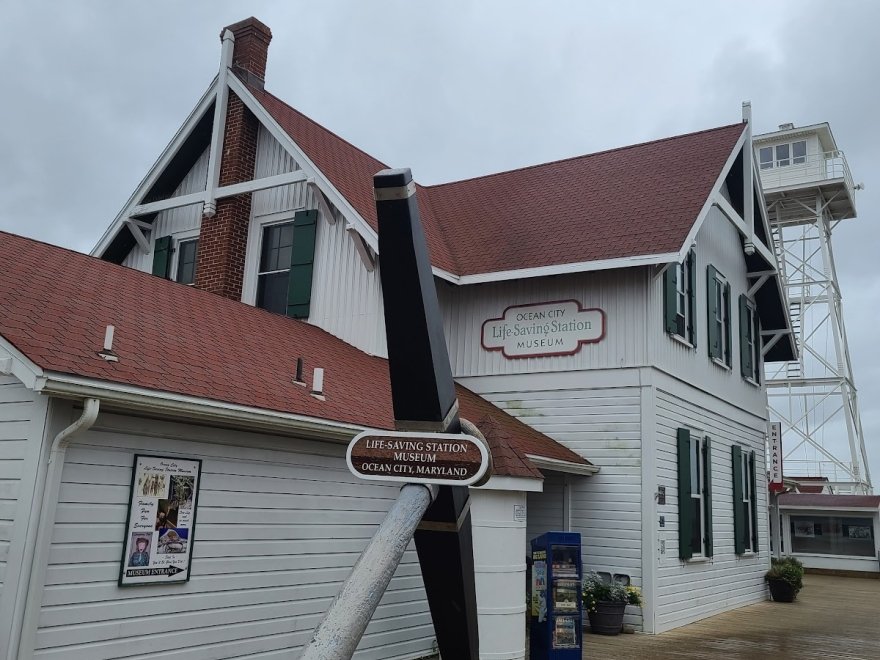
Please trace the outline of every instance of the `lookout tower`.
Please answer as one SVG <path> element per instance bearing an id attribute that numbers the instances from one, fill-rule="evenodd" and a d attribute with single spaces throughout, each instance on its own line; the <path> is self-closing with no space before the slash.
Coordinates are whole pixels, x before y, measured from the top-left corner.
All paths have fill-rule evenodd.
<path id="1" fill-rule="evenodd" d="M 755 136 L 754 147 L 778 257 L 790 305 L 792 324 L 798 347 L 798 360 L 766 366 L 766 380 L 771 418 L 782 422 L 785 477 L 825 477 L 832 493 L 870 493 L 872 488 L 843 316 L 840 287 L 837 279 L 832 244 L 832 230 L 842 221 L 856 218 L 855 191 L 862 187 L 854 184 L 844 153 L 839 149 L 827 122 L 800 128 L 784 123 L 778 131 Z"/>

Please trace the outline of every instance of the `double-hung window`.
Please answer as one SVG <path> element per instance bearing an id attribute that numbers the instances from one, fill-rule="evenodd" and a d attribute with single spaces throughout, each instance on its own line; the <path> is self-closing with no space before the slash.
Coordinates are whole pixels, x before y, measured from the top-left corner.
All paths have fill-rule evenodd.
<path id="1" fill-rule="evenodd" d="M 707 558 L 713 556 L 711 446 L 710 438 L 680 427 L 677 432 L 678 468 L 678 497 L 679 555 L 682 560 L 689 560 L 699 556 Z"/>
<path id="2" fill-rule="evenodd" d="M 291 221 L 263 227 L 261 241 L 260 261 L 258 270 L 256 306 L 271 312 L 282 314 L 286 313 L 294 230 L 294 223 Z"/>
<path id="3" fill-rule="evenodd" d="M 725 279 L 713 266 L 709 265 L 707 269 L 707 303 L 708 317 L 709 357 L 722 366 L 730 368 L 732 363 L 731 356 L 730 285 Z"/>
<path id="4" fill-rule="evenodd" d="M 305 318 L 309 317 L 316 232 L 316 210 L 296 211 L 292 220 L 259 225 L 259 259 L 257 265 L 256 281 L 254 302 L 256 306 L 278 314 L 283 314 L 296 318 Z"/>
<path id="5" fill-rule="evenodd" d="M 761 358 L 760 324 L 755 305 L 744 294 L 739 297 L 740 331 L 740 357 L 742 377 L 755 384 L 760 384 Z"/>
<path id="6" fill-rule="evenodd" d="M 664 322 L 666 331 L 696 346 L 695 283 L 695 255 L 692 249 L 683 262 L 668 266 L 664 276 Z"/>
<path id="7" fill-rule="evenodd" d="M 756 451 L 747 452 L 737 445 L 732 446 L 733 482 L 734 530 L 734 544 L 736 554 L 753 553 L 758 552 L 758 537 L 756 459 Z"/>

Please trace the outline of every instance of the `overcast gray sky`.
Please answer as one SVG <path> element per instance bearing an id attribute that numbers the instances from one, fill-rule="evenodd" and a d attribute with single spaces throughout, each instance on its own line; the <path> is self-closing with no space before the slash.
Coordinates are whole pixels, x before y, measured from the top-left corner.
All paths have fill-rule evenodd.
<path id="1" fill-rule="evenodd" d="M 880 1 L 602 2 L 439 1 L 431 2 L 257 2 L 153 0 L 149 2 L 6 0 L 0 3 L 5 28 L 0 43 L 4 97 L 0 110 L 0 228 L 88 252 L 198 100 L 217 70 L 221 27 L 253 14 L 273 28 L 266 87 L 294 106 L 391 166 L 409 166 L 422 184 L 454 180 L 739 121 L 742 101 L 751 99 L 756 132 L 770 131 L 783 121 L 802 125 L 829 121 L 856 179 L 867 185 L 858 198 L 859 219 L 839 226 L 834 239 L 853 362 L 875 482 L 880 483 L 880 354 L 871 343 L 880 324 L 880 275 L 876 266 L 880 215 L 880 51 L 876 31 L 880 21 Z"/>

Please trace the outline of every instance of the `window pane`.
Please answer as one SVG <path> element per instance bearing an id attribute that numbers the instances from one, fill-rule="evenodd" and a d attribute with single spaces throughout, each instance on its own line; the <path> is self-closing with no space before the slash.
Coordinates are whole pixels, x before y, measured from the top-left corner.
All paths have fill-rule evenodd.
<path id="1" fill-rule="evenodd" d="M 260 273 L 289 269 L 290 265 L 293 240 L 293 222 L 264 227 L 261 250 Z"/>
<path id="2" fill-rule="evenodd" d="M 278 273 L 265 274 L 258 277 L 257 296 L 256 306 L 271 312 L 282 314 L 286 314 L 287 308 L 288 283 L 289 275 L 286 270 Z"/>
<path id="3" fill-rule="evenodd" d="M 791 516 L 791 529 L 792 552 L 875 557 L 875 531 L 872 518 L 854 518 L 856 517 L 818 516 Z"/>
<path id="4" fill-rule="evenodd" d="M 701 494 L 700 464 L 699 445 L 699 441 L 695 440 L 691 440 L 691 454 L 690 458 L 691 476 L 691 491 L 692 495 L 697 495 Z"/>
<path id="5" fill-rule="evenodd" d="M 760 169 L 768 169 L 773 167 L 773 147 L 764 147 L 759 150 Z"/>
<path id="6" fill-rule="evenodd" d="M 778 166 L 785 166 L 789 165 L 789 147 L 788 143 L 783 145 L 776 145 L 776 158 Z"/>
<path id="7" fill-rule="evenodd" d="M 702 539 L 703 516 L 702 514 L 701 499 L 697 498 L 692 498 L 693 514 L 693 525 L 691 539 L 691 549 L 693 553 L 700 554 L 703 552 Z"/>
<path id="8" fill-rule="evenodd" d="M 792 150 L 793 162 L 796 164 L 801 164 L 805 162 L 806 150 L 806 141 L 801 141 L 792 143 Z"/>
<path id="9" fill-rule="evenodd" d="M 178 247 L 177 282 L 184 284 L 190 284 L 194 283 L 197 248 L 198 240 L 192 240 L 179 243 Z"/>

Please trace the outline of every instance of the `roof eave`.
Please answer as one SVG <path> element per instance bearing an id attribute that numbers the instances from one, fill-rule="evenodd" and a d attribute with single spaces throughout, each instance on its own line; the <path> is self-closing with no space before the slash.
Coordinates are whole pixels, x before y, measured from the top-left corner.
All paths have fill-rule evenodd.
<path id="1" fill-rule="evenodd" d="M 36 391 L 42 394 L 70 398 L 90 397 L 99 398 L 106 407 L 155 414 L 165 417 L 184 418 L 188 421 L 229 424 L 287 435 L 305 436 L 340 442 L 347 442 L 356 435 L 369 427 L 292 413 L 264 409 L 186 395 L 55 372 L 44 372 Z"/>
<path id="2" fill-rule="evenodd" d="M 531 454 L 526 454 L 526 456 L 531 463 L 540 470 L 544 469 L 572 474 L 587 476 L 591 476 L 599 472 L 599 466 L 587 463 L 577 463 L 554 458 Z"/>

